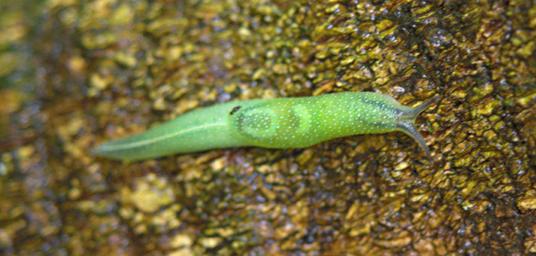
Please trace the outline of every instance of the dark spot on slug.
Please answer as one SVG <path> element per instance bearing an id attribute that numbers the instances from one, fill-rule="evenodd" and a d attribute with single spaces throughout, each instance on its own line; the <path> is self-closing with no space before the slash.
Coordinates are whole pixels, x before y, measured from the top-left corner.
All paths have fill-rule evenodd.
<path id="1" fill-rule="evenodd" d="M 363 103 L 382 110 L 385 111 L 387 111 L 395 113 L 396 115 L 400 115 L 401 113 L 401 111 L 390 105 L 384 103 L 384 102 L 367 99 L 361 99 L 362 104 Z"/>
<path id="2" fill-rule="evenodd" d="M 230 115 L 232 115 L 238 111 L 241 107 L 242 106 L 237 106 L 233 107 L 229 114 Z"/>
<path id="3" fill-rule="evenodd" d="M 372 106 L 379 109 L 393 109 L 389 106 L 386 106 L 386 104 L 382 102 L 377 101 L 364 98 L 360 100 L 365 104 Z"/>

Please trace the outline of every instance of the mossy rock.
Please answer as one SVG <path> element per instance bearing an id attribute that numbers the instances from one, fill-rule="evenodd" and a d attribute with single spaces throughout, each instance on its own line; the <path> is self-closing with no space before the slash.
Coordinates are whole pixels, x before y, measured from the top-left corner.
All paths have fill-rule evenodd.
<path id="1" fill-rule="evenodd" d="M 0 76 L 0 81 L 12 81 L 22 73 L 34 73 L 31 90 L 0 89 L 0 100 L 10 93 L 26 94 L 8 111 L 1 111 L 0 128 L 8 134 L 0 140 L 1 207 L 0 252 L 10 254 L 171 254 L 175 255 L 234 254 L 388 255 L 405 254 L 523 255 L 536 252 L 536 105 L 536 5 L 528 1 L 299 1 L 179 1 L 53 0 L 40 2 L 40 12 L 33 11 L 33 20 L 17 14 L 9 17 L 23 23 L 0 22 L 0 26 L 17 23 L 28 30 L 18 39 L 0 37 L 0 60 L 31 52 L 31 58 L 20 58 Z M 93 158 L 88 152 L 96 143 L 141 131 L 195 108 L 237 99 L 316 95 L 340 91 L 375 91 L 389 94 L 405 105 L 413 105 L 439 94 L 439 103 L 425 112 L 416 120 L 432 151 L 433 162 L 428 161 L 412 139 L 400 133 L 357 136 L 326 142 L 306 149 L 273 150 L 254 148 L 230 149 L 170 157 L 130 164 Z M 32 5 L 20 4 L 9 11 L 23 13 Z"/>

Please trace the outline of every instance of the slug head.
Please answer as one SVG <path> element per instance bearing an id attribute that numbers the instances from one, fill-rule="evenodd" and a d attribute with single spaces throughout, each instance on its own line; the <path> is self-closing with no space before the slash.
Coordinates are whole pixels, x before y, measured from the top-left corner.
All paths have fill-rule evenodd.
<path id="1" fill-rule="evenodd" d="M 414 108 L 408 108 L 403 110 L 399 115 L 397 121 L 397 130 L 401 131 L 413 138 L 417 142 L 421 148 L 426 154 L 429 159 L 431 159 L 430 151 L 424 139 L 420 133 L 416 130 L 415 125 L 415 120 L 418 115 L 439 99 L 439 95 L 429 99 L 424 102 L 418 106 Z"/>

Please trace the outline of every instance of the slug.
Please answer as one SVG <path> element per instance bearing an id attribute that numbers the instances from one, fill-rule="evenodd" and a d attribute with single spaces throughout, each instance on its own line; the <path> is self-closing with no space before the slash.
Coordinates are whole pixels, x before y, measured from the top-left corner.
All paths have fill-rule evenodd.
<path id="1" fill-rule="evenodd" d="M 156 158 L 173 154 L 197 152 L 220 148 L 251 146 L 269 148 L 304 148 L 331 139 L 353 135 L 402 131 L 414 139 L 429 157 L 430 152 L 423 138 L 414 126 L 415 118 L 433 102 L 437 97 L 428 100 L 415 108 L 403 106 L 390 96 L 371 92 L 342 92 L 309 97 L 299 97 L 235 101 L 197 109 L 139 134 L 101 144 L 92 151 L 94 155 L 114 159 L 131 161 Z"/>

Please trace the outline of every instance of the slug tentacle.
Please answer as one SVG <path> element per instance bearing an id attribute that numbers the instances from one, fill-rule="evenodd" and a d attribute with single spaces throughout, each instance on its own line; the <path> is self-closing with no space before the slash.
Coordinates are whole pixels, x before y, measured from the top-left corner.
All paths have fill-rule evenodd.
<path id="1" fill-rule="evenodd" d="M 399 123 L 398 122 L 397 128 L 412 138 L 416 141 L 427 156 L 427 157 L 431 159 L 431 156 L 429 148 L 421 134 L 418 132 L 414 126 L 413 122 L 404 121 Z"/>
<path id="2" fill-rule="evenodd" d="M 433 97 L 429 99 L 428 99 L 418 106 L 412 109 L 406 114 L 405 115 L 413 119 L 414 119 L 422 112 L 427 109 L 430 105 L 434 104 L 438 99 L 439 101 L 439 96 L 437 95 Z"/>
<path id="3" fill-rule="evenodd" d="M 424 102 L 418 106 L 414 108 L 410 108 L 406 111 L 402 111 L 399 117 L 397 124 L 397 129 L 403 132 L 412 138 L 418 143 L 421 148 L 425 153 L 430 160 L 431 158 L 430 150 L 425 141 L 423 137 L 417 130 L 414 123 L 417 116 L 440 98 L 437 96 L 429 99 Z"/>

